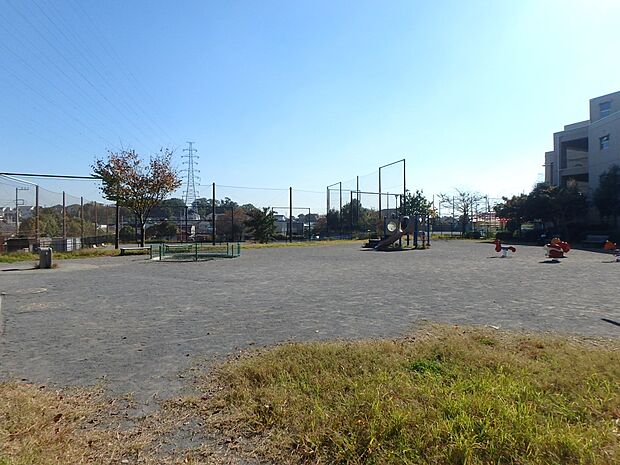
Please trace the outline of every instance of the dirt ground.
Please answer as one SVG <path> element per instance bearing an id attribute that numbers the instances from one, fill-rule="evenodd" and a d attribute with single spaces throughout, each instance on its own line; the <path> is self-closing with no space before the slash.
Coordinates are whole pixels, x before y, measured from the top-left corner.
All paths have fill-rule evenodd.
<path id="1" fill-rule="evenodd" d="M 620 336 L 620 308 L 619 301 L 620 263 L 614 263 L 610 255 L 574 250 L 560 263 L 548 263 L 541 248 L 520 246 L 512 258 L 498 258 L 492 245 L 465 241 L 437 241 L 427 250 L 380 253 L 361 249 L 356 245 L 245 250 L 239 259 L 198 262 L 153 262 L 141 256 L 58 261 L 58 268 L 50 270 L 29 270 L 30 264 L 0 264 L 0 290 L 3 294 L 0 310 L 0 379 L 13 379 L 60 386 L 103 384 L 115 394 L 133 393 L 139 402 L 176 395 L 185 383 L 186 370 L 196 362 L 209 361 L 245 348 L 292 340 L 301 341 L 323 339 L 398 336 L 413 330 L 422 320 L 568 333 L 616 338 Z"/>

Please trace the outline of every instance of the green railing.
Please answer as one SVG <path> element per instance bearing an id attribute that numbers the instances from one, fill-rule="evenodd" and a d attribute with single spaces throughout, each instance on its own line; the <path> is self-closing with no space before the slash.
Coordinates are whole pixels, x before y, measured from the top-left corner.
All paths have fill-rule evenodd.
<path id="1" fill-rule="evenodd" d="M 151 258 L 159 257 L 160 260 L 172 260 L 191 261 L 206 260 L 218 258 L 235 258 L 240 256 L 241 250 L 240 243 L 225 243 L 213 245 L 209 243 L 204 243 L 197 242 L 193 243 L 173 244 L 161 244 L 153 246 L 153 250 Z"/>

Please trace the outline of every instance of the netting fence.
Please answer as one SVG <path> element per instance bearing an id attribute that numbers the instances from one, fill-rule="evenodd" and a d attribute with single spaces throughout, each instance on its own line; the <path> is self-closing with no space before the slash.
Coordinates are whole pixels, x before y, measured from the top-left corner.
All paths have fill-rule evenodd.
<path id="1" fill-rule="evenodd" d="M 115 206 L 78 194 L 82 191 L 95 197 L 98 184 L 94 180 L 67 182 L 69 190 L 56 191 L 33 180 L 29 180 L 3 175 L 0 179 L 0 249 L 10 251 L 28 249 L 39 246 L 52 245 L 56 250 L 68 251 L 111 241 L 114 237 L 115 215 Z"/>
<path id="2" fill-rule="evenodd" d="M 327 238 L 365 238 L 384 235 L 386 223 L 401 216 L 403 193 L 415 191 L 415 186 L 405 186 L 403 163 L 396 162 L 371 173 L 336 182 L 322 189 L 310 190 L 291 187 L 257 187 L 222 185 L 211 182 L 198 186 L 201 193 L 191 205 L 186 205 L 180 192 L 165 200 L 151 210 L 144 226 L 146 239 L 151 242 L 190 242 L 231 243 L 254 239 L 253 230 L 247 225 L 251 209 L 264 209 L 274 214 L 276 240 L 313 240 Z M 99 193 L 100 181 L 95 179 L 83 180 L 61 179 L 53 182 L 39 179 L 0 175 L 0 250 L 35 249 L 40 246 L 51 245 L 57 250 L 69 250 L 115 243 L 117 231 L 121 243 L 138 243 L 141 236 L 141 226 L 132 212 L 125 208 L 120 208 L 117 222 L 115 205 L 102 199 Z M 485 196 L 468 210 L 467 228 L 488 235 L 501 227 L 501 222 L 493 212 L 493 205 L 502 200 Z M 430 232 L 441 235 L 460 235 L 462 231 L 462 213 L 433 198 L 433 212 L 430 222 Z"/>

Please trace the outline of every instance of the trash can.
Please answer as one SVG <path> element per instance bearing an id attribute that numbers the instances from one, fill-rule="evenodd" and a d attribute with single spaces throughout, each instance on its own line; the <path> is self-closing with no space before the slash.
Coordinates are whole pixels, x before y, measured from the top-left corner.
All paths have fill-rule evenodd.
<path id="1" fill-rule="evenodd" d="M 39 249 L 39 269 L 50 269 L 52 266 L 52 247 L 43 247 Z"/>

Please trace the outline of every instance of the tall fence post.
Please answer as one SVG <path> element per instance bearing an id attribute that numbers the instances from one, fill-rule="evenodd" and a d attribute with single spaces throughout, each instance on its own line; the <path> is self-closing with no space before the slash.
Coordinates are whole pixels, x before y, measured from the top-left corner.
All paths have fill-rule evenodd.
<path id="1" fill-rule="evenodd" d="M 329 220 L 330 200 L 330 190 L 328 185 L 326 193 L 326 237 L 329 237 Z"/>
<path id="2" fill-rule="evenodd" d="M 83 197 L 80 197 L 80 220 L 81 244 L 83 248 L 84 246 L 84 204 Z"/>
<path id="3" fill-rule="evenodd" d="M 94 225 L 95 231 L 94 235 L 95 239 L 95 245 L 98 241 L 98 226 L 97 203 L 95 200 L 94 205 Z"/>
<path id="4" fill-rule="evenodd" d="M 67 251 L 67 241 L 66 220 L 66 194 L 64 190 L 62 193 L 62 224 L 63 246 L 63 251 Z"/>
<path id="5" fill-rule="evenodd" d="M 350 211 L 350 225 L 351 239 L 353 239 L 353 196 L 353 192 L 351 189 L 350 194 L 350 205 L 349 203 Z"/>
<path id="6" fill-rule="evenodd" d="M 234 205 L 231 205 L 231 242 L 234 242 L 235 237 L 234 226 Z"/>
<path id="7" fill-rule="evenodd" d="M 217 183 L 213 182 L 212 187 L 212 244 L 215 245 L 216 243 L 216 209 L 215 205 L 216 199 L 216 184 Z"/>
<path id="8" fill-rule="evenodd" d="M 35 188 L 35 239 L 38 243 L 39 239 L 39 189 L 39 185 L 36 185 Z"/>
<path id="9" fill-rule="evenodd" d="M 293 235 L 292 226 L 293 206 L 293 198 L 292 187 L 289 187 L 289 243 L 292 243 L 292 233 Z"/>
<path id="10" fill-rule="evenodd" d="M 188 207 L 189 206 L 185 205 L 185 212 L 184 210 L 185 216 L 185 242 L 189 242 L 189 238 L 188 219 Z"/>
<path id="11" fill-rule="evenodd" d="M 115 212 L 115 249 L 117 250 L 119 249 L 120 231 L 120 209 L 118 200 L 116 201 Z M 152 256 L 152 252 L 151 250 L 151 254 Z"/>
<path id="12" fill-rule="evenodd" d="M 339 233 L 341 237 L 340 237 L 341 239 L 343 234 L 342 215 L 342 182 L 339 182 Z"/>

